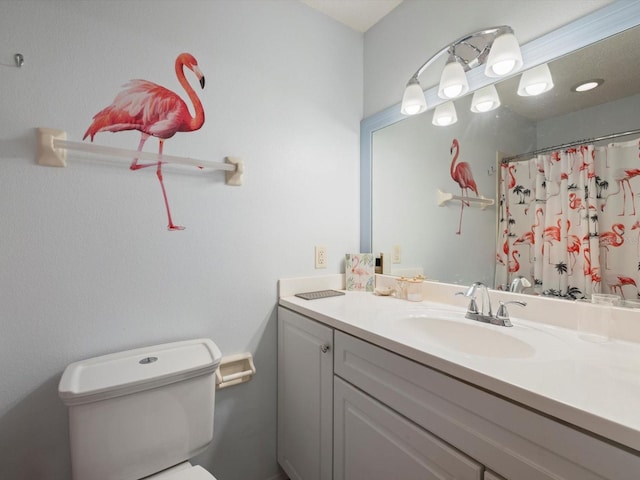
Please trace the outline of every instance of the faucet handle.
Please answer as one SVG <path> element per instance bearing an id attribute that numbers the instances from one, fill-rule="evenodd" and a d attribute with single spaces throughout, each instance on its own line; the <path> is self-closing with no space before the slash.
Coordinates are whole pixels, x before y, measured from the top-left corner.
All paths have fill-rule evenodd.
<path id="1" fill-rule="evenodd" d="M 504 302 L 500 301 L 498 310 L 496 314 L 496 318 L 501 325 L 506 326 L 512 326 L 509 315 L 506 305 L 509 304 L 515 304 L 523 307 L 527 305 L 526 302 L 518 301 L 510 301 Z"/>
<path id="2" fill-rule="evenodd" d="M 469 304 L 467 308 L 467 313 L 469 313 L 478 314 L 479 312 L 476 301 L 476 297 L 474 296 L 470 296 L 470 300 Z M 455 293 L 455 295 L 459 295 L 463 296 L 468 297 L 467 292 L 464 292 L 460 291 Z"/>

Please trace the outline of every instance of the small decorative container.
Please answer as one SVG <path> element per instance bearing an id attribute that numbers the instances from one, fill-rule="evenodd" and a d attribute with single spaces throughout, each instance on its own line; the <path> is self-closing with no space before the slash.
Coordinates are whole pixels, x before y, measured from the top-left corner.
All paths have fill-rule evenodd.
<path id="1" fill-rule="evenodd" d="M 407 287 L 406 299 L 410 301 L 419 302 L 423 300 L 423 279 L 415 277 L 406 281 Z"/>

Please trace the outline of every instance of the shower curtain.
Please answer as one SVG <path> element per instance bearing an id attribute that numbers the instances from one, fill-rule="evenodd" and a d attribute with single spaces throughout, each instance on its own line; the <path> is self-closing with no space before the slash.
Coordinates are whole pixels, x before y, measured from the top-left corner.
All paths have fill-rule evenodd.
<path id="1" fill-rule="evenodd" d="M 640 283 L 640 208 L 636 209 L 636 191 L 640 189 L 640 139 L 601 147 L 585 145 L 538 156 L 530 160 L 501 165 L 498 246 L 496 257 L 496 286 L 507 290 L 515 278 L 523 277 L 529 280 L 532 286 L 527 292 L 571 298 L 588 298 L 595 292 L 618 294 L 627 299 L 640 298 L 638 287 Z"/>

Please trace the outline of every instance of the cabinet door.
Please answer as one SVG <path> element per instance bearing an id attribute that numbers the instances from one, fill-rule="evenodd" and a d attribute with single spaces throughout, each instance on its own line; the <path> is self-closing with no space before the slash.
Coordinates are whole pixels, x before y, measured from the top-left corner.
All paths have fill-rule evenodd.
<path id="1" fill-rule="evenodd" d="M 355 388 L 338 377 L 334 377 L 334 425 L 335 439 L 334 462 L 334 480 L 353 480 L 357 479 L 376 480 L 400 479 L 405 480 L 482 480 L 483 467 L 465 455 L 451 447 L 400 415 Z"/>
<path id="2" fill-rule="evenodd" d="M 289 310 L 279 307 L 278 312 L 278 436 L 277 441 L 278 461 L 291 480 L 331 480 L 332 474 L 333 356 L 333 330 L 325 326 Z"/>

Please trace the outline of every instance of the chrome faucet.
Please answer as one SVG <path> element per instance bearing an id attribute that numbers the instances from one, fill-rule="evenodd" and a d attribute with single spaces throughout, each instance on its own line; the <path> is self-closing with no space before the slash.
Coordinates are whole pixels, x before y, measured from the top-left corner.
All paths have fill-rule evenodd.
<path id="1" fill-rule="evenodd" d="M 523 293 L 526 288 L 530 288 L 531 284 L 529 280 L 523 276 L 519 276 L 514 278 L 509 288 L 509 292 L 519 293 Z"/>
<path id="2" fill-rule="evenodd" d="M 465 297 L 475 298 L 476 291 L 480 288 L 482 295 L 482 307 L 479 313 L 481 316 L 488 317 L 492 317 L 492 311 L 488 289 L 484 283 L 480 282 L 474 282 L 464 294 Z M 477 310 L 476 308 L 476 313 L 478 313 Z"/>
<path id="3" fill-rule="evenodd" d="M 506 306 L 508 304 L 517 304 L 521 306 L 526 306 L 525 302 L 518 301 L 500 302 L 500 306 L 495 316 L 492 312 L 489 293 L 486 285 L 480 282 L 474 282 L 466 292 L 458 292 L 457 295 L 463 295 L 471 299 L 466 313 L 465 318 L 486 323 L 490 323 L 496 325 L 511 327 L 512 326 Z M 480 289 L 482 296 L 482 307 L 479 312 L 475 298 L 478 289 Z"/>

